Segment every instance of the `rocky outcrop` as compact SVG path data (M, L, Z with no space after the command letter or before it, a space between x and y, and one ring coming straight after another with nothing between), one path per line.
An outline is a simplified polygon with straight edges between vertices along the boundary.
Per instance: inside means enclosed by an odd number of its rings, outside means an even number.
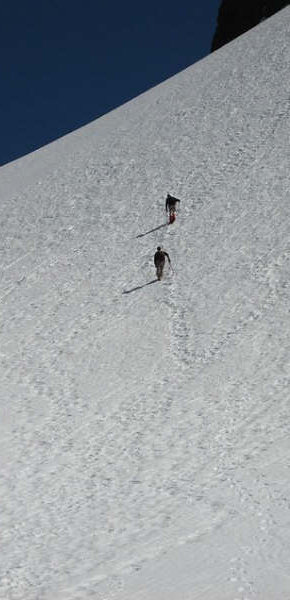
M289 0L222 0L218 15L216 30L212 41L211 52L222 46L261 22L289 4Z

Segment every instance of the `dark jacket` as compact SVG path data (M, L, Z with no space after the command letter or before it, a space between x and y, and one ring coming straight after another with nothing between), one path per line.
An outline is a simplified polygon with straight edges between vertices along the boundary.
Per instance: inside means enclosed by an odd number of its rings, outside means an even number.
M179 202L180 204L180 200L174 197L169 194L168 193L166 200L165 207L166 211L170 211L170 209L175 209L176 207L176 203Z
M165 263L165 257L167 257L169 263L171 263L168 253L163 250L159 250L161 251L157 251L154 256L154 263L156 267Z

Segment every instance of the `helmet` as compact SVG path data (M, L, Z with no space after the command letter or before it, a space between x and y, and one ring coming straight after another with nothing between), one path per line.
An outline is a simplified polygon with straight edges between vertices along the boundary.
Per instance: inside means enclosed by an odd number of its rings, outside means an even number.
M157 251L161 251L161 247L159 245L157 248Z

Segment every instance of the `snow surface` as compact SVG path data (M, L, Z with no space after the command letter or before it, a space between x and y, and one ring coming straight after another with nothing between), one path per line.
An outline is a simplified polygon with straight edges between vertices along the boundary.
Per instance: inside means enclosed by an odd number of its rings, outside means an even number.
M289 7L214 54L87 127L1 169L1 442L1 539L0 598L7 600L290 600L290 455L289 432L290 349L289 56L290 14ZM167 270L163 282L154 282L153 256L157 243L165 246L171 257L175 274ZM176 224L166 227L163 202L168 191L182 199Z

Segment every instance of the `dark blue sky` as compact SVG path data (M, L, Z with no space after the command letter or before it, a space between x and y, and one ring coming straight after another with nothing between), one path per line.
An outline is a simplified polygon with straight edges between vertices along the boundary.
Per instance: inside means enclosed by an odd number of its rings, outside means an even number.
M0 65L1 81L0 97L1 119L0 165L15 159L89 122L176 73L209 53L220 0L181 1L170 2L148 0L144 2L101 2L97 0L5 0L0 10L1 61Z

